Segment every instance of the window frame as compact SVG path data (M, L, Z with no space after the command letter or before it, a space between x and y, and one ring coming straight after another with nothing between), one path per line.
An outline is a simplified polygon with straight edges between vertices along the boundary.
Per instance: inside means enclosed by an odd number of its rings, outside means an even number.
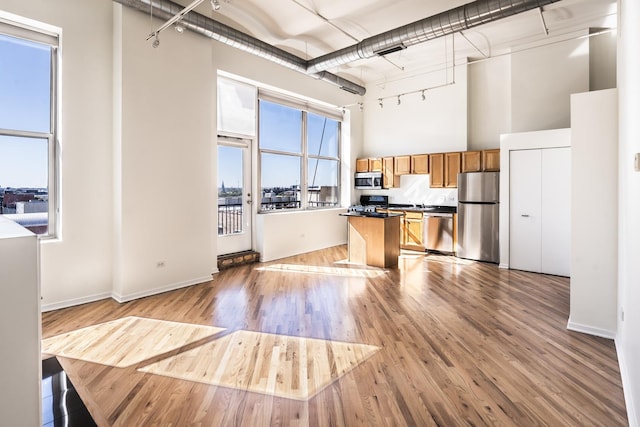
M257 122L258 158L258 172L257 176L259 193L262 197L262 154L269 154L296 157L300 159L300 206L295 208L286 207L274 210L258 208L258 212L262 214L269 213L311 210L334 209L340 207L342 190L341 176L342 134L343 114L336 108L329 108L288 96L258 88ZM301 149L299 154L292 152L266 148L262 148L260 143L261 137L260 133L261 103L264 101L299 110L301 114ZM336 161L338 166L337 171L336 184L337 200L332 206L311 206L309 199L309 159ZM308 116L309 112L337 122L337 157L310 154L308 148L309 144L308 137Z
M47 140L48 167L47 188L48 205L47 226L47 233L37 234L38 238L42 240L56 239L60 238L60 166L59 113L60 57L61 31L55 28L13 15L0 14L0 34L13 38L19 39L34 43L47 45L51 48L50 77L50 106L50 121L49 132L44 132L25 130L0 128L0 136L41 139Z

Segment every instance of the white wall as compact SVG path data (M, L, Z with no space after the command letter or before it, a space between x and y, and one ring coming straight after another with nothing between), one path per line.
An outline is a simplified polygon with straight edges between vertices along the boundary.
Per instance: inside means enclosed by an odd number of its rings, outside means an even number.
M618 260L617 239L618 184L617 169L618 138L617 131L617 89L604 90L571 95L572 182L571 207L572 211L571 232L571 272L569 329L614 339L617 326L616 318L617 302L617 264Z
M285 213L258 214L257 219L258 233L263 237L259 239L258 250L262 256L260 260L264 262L334 246L346 243L347 225L346 217L339 216L340 213L344 213L347 209L327 209L329 210L304 211Z
M570 94L589 91L589 41L585 39L554 44L511 54L511 121L511 132L522 132L549 129L566 128L570 126Z
M62 28L61 134L61 212L61 239L41 243L41 275L43 307L48 308L104 298L110 294L112 281L111 235L112 225L112 157L111 153L112 127L112 2L107 0L96 1L60 0L54 3L46 0L3 0L0 9Z
M618 5L620 10L618 38L619 46L618 54L619 116L619 214L618 245L619 265L618 269L619 309L619 319L623 310L625 318L618 323L618 334L616 340L625 394L630 427L640 426L640 261L640 179L640 172L635 171L633 165L634 153L640 153L640 80L640 55L638 49L638 40L640 40L640 2L633 0L620 0Z
M493 149L499 147L501 134L511 132L511 85L507 83L511 81L511 59L508 55L473 63L468 66L469 74L468 102L469 108L469 132L468 150Z
M368 85L364 101L364 142L359 157L373 156L378 157L383 156L466 150L467 144L467 74L466 65L456 67L455 84L426 91L426 100L422 101L420 92L401 97L401 104L397 105L396 95L444 84L451 80L451 72L448 80L443 72L431 73L378 85ZM392 97L383 101L384 108L378 107L378 98Z

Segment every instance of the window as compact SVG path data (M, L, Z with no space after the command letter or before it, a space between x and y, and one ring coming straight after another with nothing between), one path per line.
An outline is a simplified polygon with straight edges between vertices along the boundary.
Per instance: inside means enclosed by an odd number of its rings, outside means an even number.
M339 206L340 129L339 115L335 112L324 113L315 109L307 104L286 99L281 100L275 95L261 93L259 99L259 142L260 164L261 211L284 209L314 208Z
M9 24L0 20L0 123L0 214L17 222L41 236L54 236L56 232L56 139L56 101L57 74L56 69L58 40L56 36Z

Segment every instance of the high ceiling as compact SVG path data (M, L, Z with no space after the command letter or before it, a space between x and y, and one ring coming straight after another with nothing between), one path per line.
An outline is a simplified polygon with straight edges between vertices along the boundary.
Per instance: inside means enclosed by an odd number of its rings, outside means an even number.
M194 10L199 13L304 59L311 59L355 44L364 39L470 2L465 0L338 0L219 0L221 7L214 11L210 1L205 1ZM455 35L426 42L385 56L359 60L327 70L359 84L376 83L403 74L420 72L450 63L455 48L456 64L470 58L475 59L493 56L543 43L550 43L586 34L590 28L616 28L616 0L562 0L541 9L536 9L464 31ZM185 7L190 0L173 0Z

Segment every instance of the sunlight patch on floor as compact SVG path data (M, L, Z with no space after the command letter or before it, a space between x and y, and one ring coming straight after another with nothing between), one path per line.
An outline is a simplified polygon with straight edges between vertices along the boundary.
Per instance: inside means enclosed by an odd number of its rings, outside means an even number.
M130 366L213 335L226 329L217 327L189 324L131 316L65 333L42 341L42 352L121 368Z
M331 341L247 331L238 331L203 345L139 369L139 371L207 384L244 390L269 395L299 400L307 400L336 380L354 368L378 351L379 347L362 344Z
M369 278L379 277L385 274L385 270L373 269L329 267L307 265L285 264L276 264L268 266L255 268L259 271L266 271L282 273L285 272L321 275L327 275L348 277Z

